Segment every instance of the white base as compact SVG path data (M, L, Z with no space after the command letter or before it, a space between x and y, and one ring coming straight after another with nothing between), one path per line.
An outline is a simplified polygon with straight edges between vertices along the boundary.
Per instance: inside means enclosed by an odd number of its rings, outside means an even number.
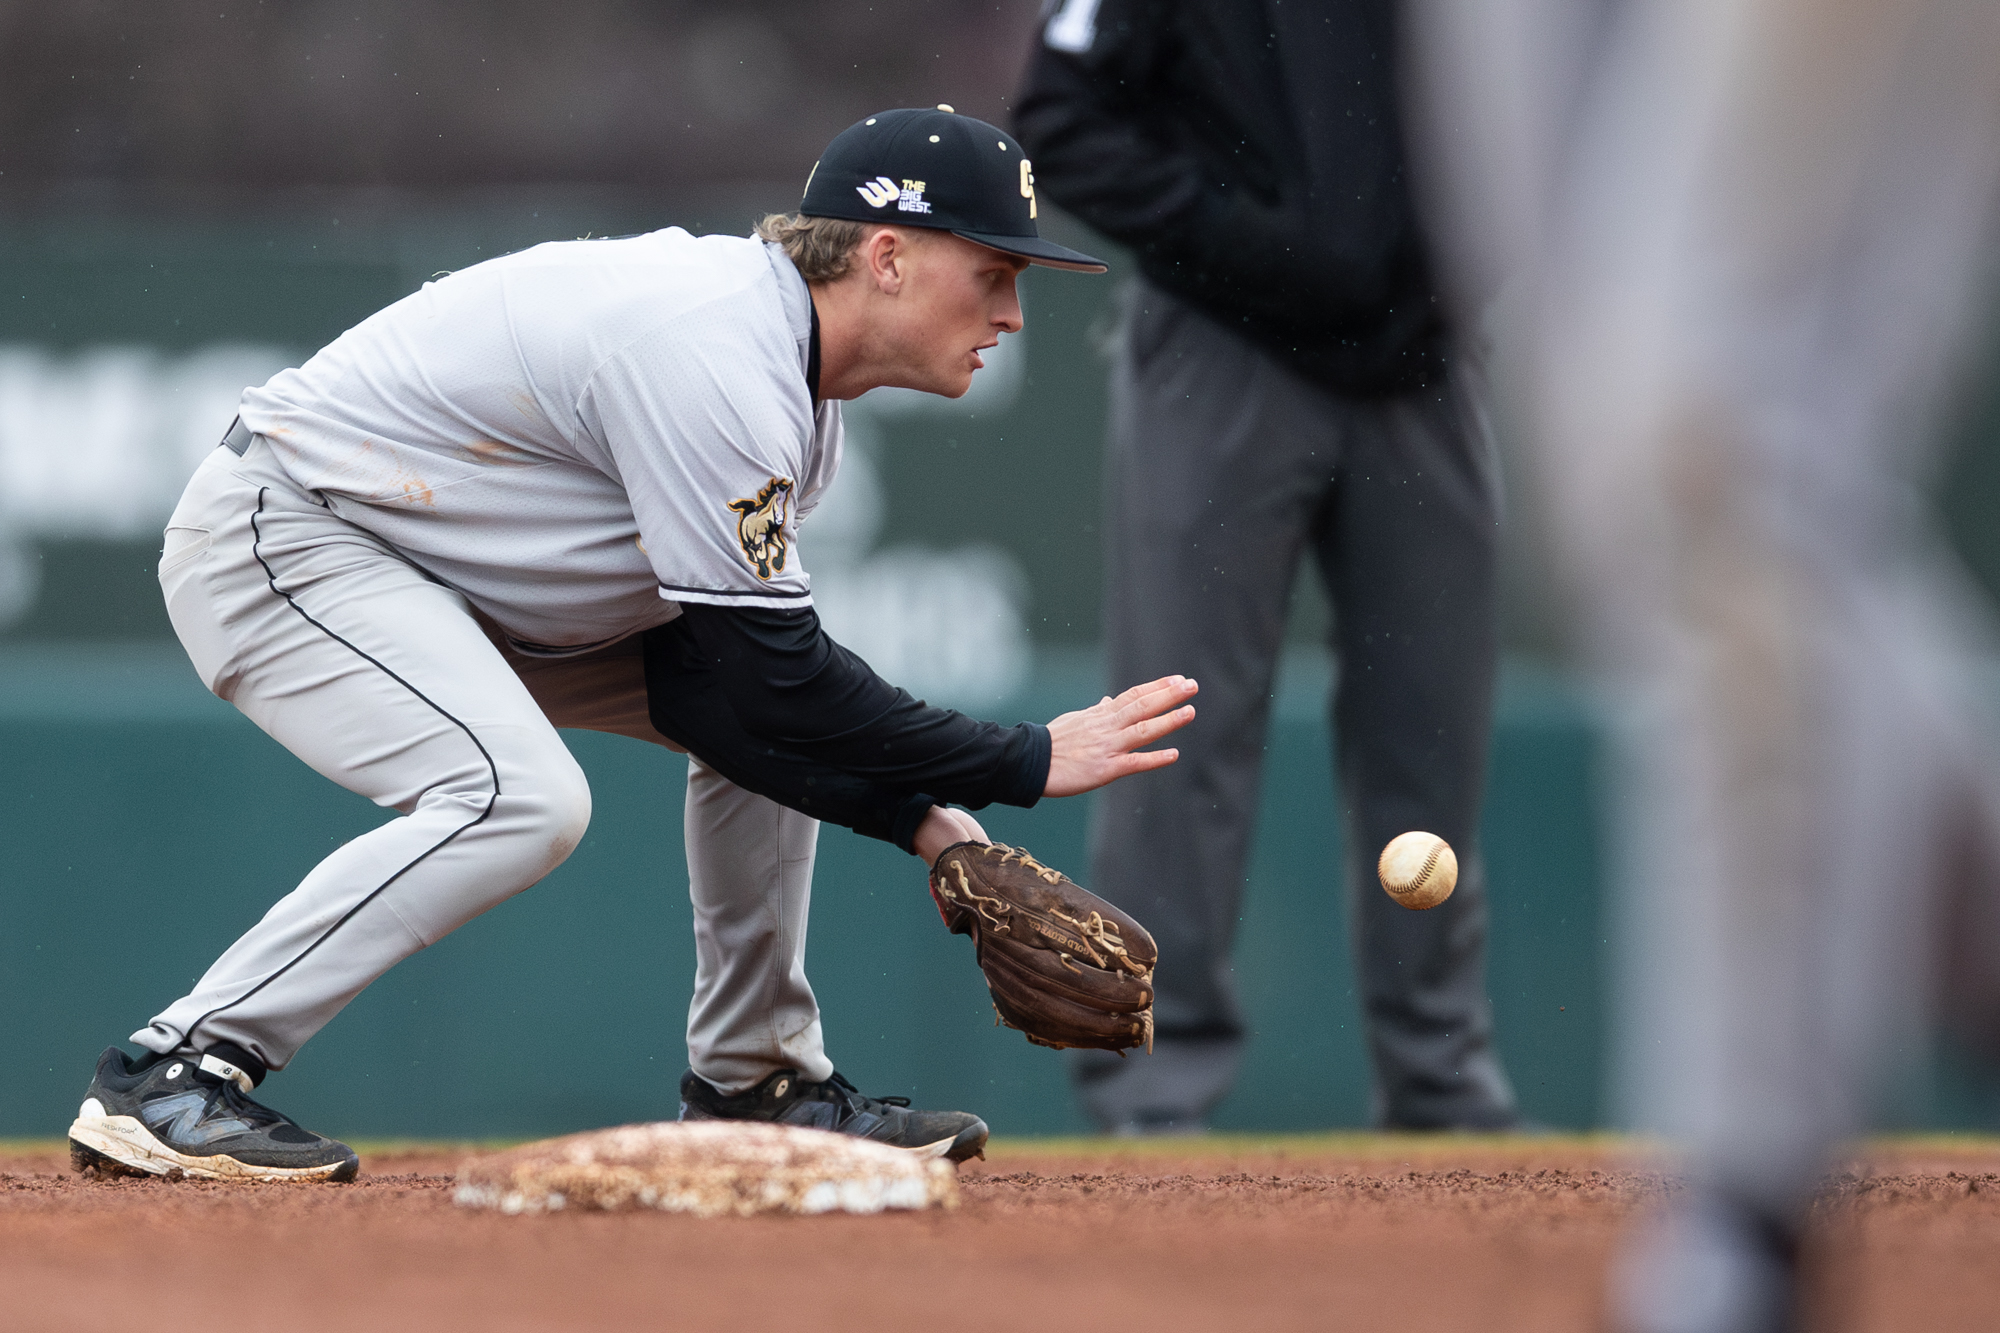
M803 1214L838 1212L870 1214L893 1210L955 1207L959 1200L954 1169L931 1144L913 1151L816 1129L738 1120L629 1125L540 1142L466 1162L459 1173L454 1199L461 1206L521 1215L593 1208L610 1211L653 1209L712 1217L773 1212Z

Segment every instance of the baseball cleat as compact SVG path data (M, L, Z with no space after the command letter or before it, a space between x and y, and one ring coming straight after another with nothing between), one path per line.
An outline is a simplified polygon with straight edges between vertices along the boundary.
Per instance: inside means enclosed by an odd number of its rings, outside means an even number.
M681 1079L681 1121L724 1120L760 1121L833 1131L900 1148L922 1158L942 1158L955 1162L981 1156L990 1131L984 1121L968 1113L911 1111L907 1097L873 1098L861 1094L837 1071L823 1082L804 1082L793 1069L779 1070L747 1092L726 1096L689 1069Z
M198 1056L147 1056L134 1063L116 1046L105 1050L69 1135L72 1163L77 1171L248 1181L352 1181L358 1173L358 1156L347 1145L306 1131L287 1117L252 1100L247 1094L254 1084L250 1072L211 1053Z

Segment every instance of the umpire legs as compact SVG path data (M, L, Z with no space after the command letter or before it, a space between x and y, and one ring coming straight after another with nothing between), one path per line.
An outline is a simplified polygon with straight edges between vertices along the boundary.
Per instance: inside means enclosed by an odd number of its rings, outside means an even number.
M1457 394L1379 404L1333 398L1173 298L1141 283L1131 290L1122 349L1113 373L1106 485L1106 637L1110 677L1124 682L1180 671L1201 681L1200 722L1179 736L1180 762L1101 792L1093 829L1092 886L1148 923L1160 945L1154 1054L1123 1060L1098 1052L1079 1053L1072 1070L1085 1108L1107 1129L1197 1128L1234 1081L1244 1036L1230 956L1258 797L1268 706L1292 578L1310 544L1335 595L1342 682L1336 696L1358 960L1375 1073L1377 1122L1387 1125L1507 1124L1513 1099L1493 1054L1483 984L1485 903L1474 843L1492 691L1493 480L1485 434ZM1466 873L1447 906L1415 916L1371 889L1373 848L1407 828L1434 829L1460 848Z
M1489 750L1495 653L1496 462L1470 368L1460 367L1451 383L1353 408L1342 425L1340 474L1315 523L1314 550L1332 599L1338 672L1331 705L1350 885L1350 920L1365 1023L1374 1069L1373 1118L1378 1125L1411 1128L1502 1128L1514 1122L1514 1096L1492 1048L1492 1019L1483 979L1488 911L1477 829ZM1375 859L1388 840L1411 828L1435 832L1461 852L1461 878L1451 899L1423 913L1403 909L1375 886Z

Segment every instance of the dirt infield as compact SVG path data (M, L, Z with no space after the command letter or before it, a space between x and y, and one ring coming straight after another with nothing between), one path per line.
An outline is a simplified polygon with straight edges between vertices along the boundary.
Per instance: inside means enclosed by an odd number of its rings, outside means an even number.
M80 1180L53 1145L0 1150L0 1326L28 1330L126 1329L140 1305L153 1333L227 1325L292 1330L531 1330L780 1327L971 1330L1138 1328L1152 1330L1518 1330L1551 1333L1599 1327L1605 1263L1620 1229L1667 1186L1656 1171L1634 1168L1603 1142L1346 1137L1296 1140L1001 1144L961 1174L964 1205L952 1214L701 1219L665 1214L502 1216L454 1207L449 1180L464 1152L409 1150L365 1153L363 1179L346 1187ZM1915 1143L1879 1147L1835 1177L1818 1210L1807 1253L1818 1282L1814 1328L1844 1333L1991 1328L2000 1323L2000 1145Z

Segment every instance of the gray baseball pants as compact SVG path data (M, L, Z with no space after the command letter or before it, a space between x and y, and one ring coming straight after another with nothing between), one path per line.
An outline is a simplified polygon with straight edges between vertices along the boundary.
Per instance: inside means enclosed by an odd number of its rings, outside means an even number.
M431 580L388 546L300 492L257 439L241 458L220 448L201 465L170 521L160 575L171 619L203 682L321 774L402 815L336 849L211 966L189 995L171 1004L131 1039L161 1053L233 1041L275 1069L389 967L546 876L576 847L590 818L590 789L556 729L575 726L670 745L649 723L637 638L578 658L540 659L513 654L461 595ZM690 758L685 836L699 961L687 1032L691 1067L725 1092L741 1091L783 1066L814 1080L829 1076L817 1007L802 966L818 822L746 792Z
M1483 974L1488 902L1476 837L1489 742L1495 663L1496 465L1489 431L1468 374L1421 393L1351 400L1317 388L1179 300L1141 282L1130 289L1113 377L1106 479L1106 636L1110 679L1129 682L1180 672L1200 681L1199 722L1177 736L1178 764L1112 785L1099 795L1092 840L1093 887L1147 923L1159 943L1154 1053L1125 1060L1082 1052L1072 1069L1085 1106L1104 1127L1139 1130L1198 1126L1233 1082L1245 1034L1230 957L1258 800L1268 709L1294 575L1309 552L1332 595L1338 675L1331 702L1345 847L1350 928L1374 1074L1374 1119L1384 1127L1501 1126L1514 1119L1513 1095L1495 1054ZM1388 839L1412 828L1437 832L1457 848L1463 872L1455 896L1431 912L1410 913L1373 886L1373 860Z

